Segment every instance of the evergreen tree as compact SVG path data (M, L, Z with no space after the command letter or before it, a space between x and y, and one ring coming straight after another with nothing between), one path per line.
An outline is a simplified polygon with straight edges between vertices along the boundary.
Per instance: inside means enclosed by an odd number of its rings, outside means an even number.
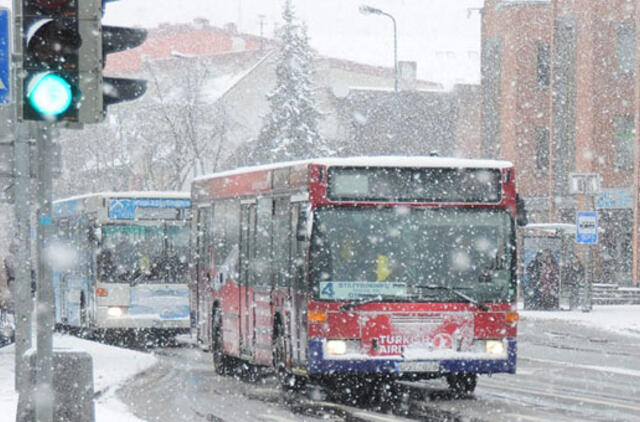
M312 92L311 81L313 58L305 25L296 23L291 0L286 0L283 12L284 25L281 30L280 39L280 51L277 58L276 73L276 87L267 97L271 109L265 119L260 133L252 148L252 160L259 163L304 159L332 154L317 128L317 121L321 116L316 107Z

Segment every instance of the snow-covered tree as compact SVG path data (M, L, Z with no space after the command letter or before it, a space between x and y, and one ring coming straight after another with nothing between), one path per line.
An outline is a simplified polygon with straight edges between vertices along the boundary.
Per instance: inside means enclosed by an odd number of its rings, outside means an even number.
M148 73L151 77L151 92L153 103L149 106L148 121L150 125L145 145L152 147L146 151L146 155L153 158L146 161L168 174L167 187L171 189L184 189L188 180L192 177L217 170L224 142L226 120L223 108L206 99L208 86L212 78L208 68L210 64L196 58L190 60L183 66L178 74L168 77L148 66Z
M321 117L314 100L311 80L313 57L305 24L297 23L291 1L287 0L283 12L284 24L279 34L280 50L277 58L276 73L276 87L267 97L271 109L265 117L262 129L257 139L251 145L251 160L260 163L309 158L315 156L325 156L332 153L317 128L317 120Z
M65 167L64 174L56 183L56 196L60 197L82 193L113 190L187 190L189 178L219 169L226 140L226 129L231 119L226 114L223 106L214 102L210 97L211 86L218 75L211 73L206 58L195 57L188 60L181 60L178 68L173 60L147 63L145 77L149 82L149 90L141 100L129 103L123 103L111 108L104 123L96 125L89 125L82 131L65 131L63 135L63 159Z

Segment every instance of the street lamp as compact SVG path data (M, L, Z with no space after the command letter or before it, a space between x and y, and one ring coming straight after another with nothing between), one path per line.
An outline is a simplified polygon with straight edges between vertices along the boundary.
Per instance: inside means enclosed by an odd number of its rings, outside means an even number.
M397 49L397 30L395 18L392 15L381 10L367 5L361 5L359 9L360 13L364 15L368 15L373 14L387 16L392 20L393 24L394 46L394 89L396 93L398 90L398 72Z

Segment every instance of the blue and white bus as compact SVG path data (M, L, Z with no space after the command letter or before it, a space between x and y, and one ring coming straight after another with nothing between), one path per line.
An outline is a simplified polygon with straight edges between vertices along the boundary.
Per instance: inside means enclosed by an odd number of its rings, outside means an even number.
M53 201L53 236L49 250L53 271L53 281L55 297L55 320L57 326L81 329L88 332L118 333L122 331L135 332L141 330L162 334L175 334L189 331L190 323L189 292L188 288L189 226L191 203L188 193L172 192L117 192L113 193L96 193Z

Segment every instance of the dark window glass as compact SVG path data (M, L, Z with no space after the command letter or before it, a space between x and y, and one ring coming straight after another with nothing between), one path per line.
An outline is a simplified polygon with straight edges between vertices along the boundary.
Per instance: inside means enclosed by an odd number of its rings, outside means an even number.
M331 168L329 174L328 195L330 199L340 201L420 202L499 202L501 195L500 171L496 169L450 168L379 168Z
M635 131L633 116L618 116L614 122L614 133L615 149L614 166L619 169L624 170L629 170L633 168Z
M214 228L213 239L215 262L217 272L223 274L225 279L228 278L236 279L239 250L240 222L240 205L238 200L230 200L216 203L214 213Z
M550 47L548 43L537 43L537 81L539 85L545 87L549 86L550 82Z
M620 24L617 29L617 46L618 72L624 74L633 74L635 71L635 24Z
M549 165L549 146L550 138L549 129L545 127L536 128L536 166L538 170L547 170Z
M315 295L321 299L345 300L382 297L387 300L406 300L411 297L420 300L454 301L461 299L448 290L429 287L435 285L452 287L478 299L490 301L508 301L514 293L513 284L514 240L512 218L502 210L479 210L455 208L434 208L390 207L345 208L334 207L316 209L311 246L310 274Z
M186 224L174 225L159 224L157 225L107 225L102 227L103 237L100 254L98 256L98 273L101 282L129 283L135 284L144 283L187 283L187 263L189 243L189 228Z

